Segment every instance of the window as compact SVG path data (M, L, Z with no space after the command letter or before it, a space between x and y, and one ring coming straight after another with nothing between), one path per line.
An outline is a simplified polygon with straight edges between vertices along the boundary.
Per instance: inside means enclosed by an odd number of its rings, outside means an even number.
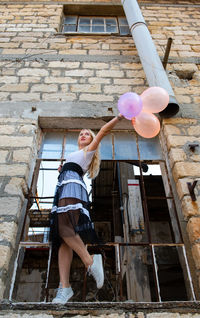
M75 291L72 301L124 301L131 300L137 302L195 300L194 292L178 218L165 163L159 143L158 138L146 139L136 135L133 131L113 131L102 140L101 147L101 168L98 177L88 184L91 194L91 216L98 234L106 243L101 247L105 257L105 268L106 278L104 286L97 293L94 282L90 277L86 277L84 267L77 256L73 261L71 282ZM10 301L13 297L16 301L51 301L54 291L58 284L58 277L57 258L53 259L48 243L48 216L52 205L54 190L58 174L57 167L70 152L77 150L78 130L63 132L45 132L43 141L36 165L32 183L28 207L16 263L16 269L13 279L14 284L10 293ZM96 251L95 245L87 245L92 253Z
M125 17L114 17L92 16L82 16L66 15L63 20L62 31L64 33L97 33L102 34L100 33L109 34L113 34L128 35L130 34L129 27L127 21Z

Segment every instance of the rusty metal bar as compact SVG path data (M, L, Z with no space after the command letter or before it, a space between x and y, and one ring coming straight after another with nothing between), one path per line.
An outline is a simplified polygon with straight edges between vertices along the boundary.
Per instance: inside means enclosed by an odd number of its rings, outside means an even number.
M163 68L166 69L167 64L170 51L173 39L171 37L169 38L168 39L166 48L165 53L162 64L163 64Z

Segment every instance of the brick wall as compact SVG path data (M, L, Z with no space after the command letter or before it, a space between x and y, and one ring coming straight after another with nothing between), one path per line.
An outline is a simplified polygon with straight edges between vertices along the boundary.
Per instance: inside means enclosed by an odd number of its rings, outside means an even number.
M37 136L38 116L50 116L51 111L46 103L51 103L59 112L61 107L67 107L66 116L70 117L75 112L87 117L91 108L98 112L98 116L110 115L116 113L116 103L120 95L128 91L134 91L139 94L147 87L144 73L131 37L83 36L63 36L57 34L62 14L62 1L17 1L13 2L2 0L0 6L0 116L0 177L1 195L0 202L1 206L0 225L0 252L2 256L0 262L1 283L0 292L0 298L7 297L10 283L8 278L12 268L14 253L19 232L19 222L30 182L38 147ZM186 184L200 178L200 156L198 150L193 153L187 148L190 142L200 143L200 99L199 95L200 81L200 66L199 62L200 40L199 20L200 14L200 1L186 1L175 2L159 1L159 4L149 1L143 1L140 6L159 54L163 58L168 37L172 37L173 41L167 71L169 78L177 99L181 106L181 111L175 118L162 120L162 128L168 151L169 164L176 187L182 215L186 223L195 264L197 277L199 277L200 261L199 225L200 221L200 209L199 183L195 190L197 201L192 202ZM83 109L81 103L85 103L89 110ZM111 3L110 1L94 1L99 3ZM105 112L105 104L110 111ZM34 113L33 106L38 110ZM4 295L6 283L7 289Z

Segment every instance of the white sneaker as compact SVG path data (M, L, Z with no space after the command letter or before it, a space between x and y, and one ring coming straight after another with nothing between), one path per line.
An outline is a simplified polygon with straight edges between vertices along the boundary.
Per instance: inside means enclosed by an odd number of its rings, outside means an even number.
M94 254L93 259L93 263L92 265L88 267L88 271L89 275L92 275L96 282L97 286L98 289L102 288L102 287L104 283L104 273L103 268L102 255L100 254Z
M63 304L67 303L68 301L73 295L74 294L73 291L71 287L67 288L59 288L58 287L56 296L52 301L52 303Z

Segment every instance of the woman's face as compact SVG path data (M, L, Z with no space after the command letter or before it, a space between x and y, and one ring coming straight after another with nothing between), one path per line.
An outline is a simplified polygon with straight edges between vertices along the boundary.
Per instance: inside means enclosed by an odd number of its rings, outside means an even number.
M81 130L81 131L78 138L78 145L80 149L81 149L87 146L91 143L92 139L92 137L89 131L90 130L85 129Z

